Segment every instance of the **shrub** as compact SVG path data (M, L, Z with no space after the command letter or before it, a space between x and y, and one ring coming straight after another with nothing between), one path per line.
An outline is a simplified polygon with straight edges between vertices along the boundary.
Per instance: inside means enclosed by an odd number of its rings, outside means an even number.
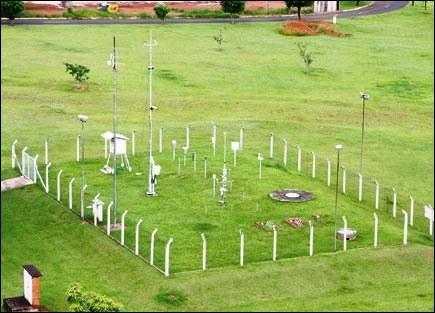
M12 21L17 17L24 11L24 2L22 1L1 1L1 17L5 17L9 18L10 21Z
M153 8L157 17L163 22L165 18L170 11L170 8L163 4L159 4Z
M146 12L140 12L138 15L138 17L142 19L146 19L151 18L151 15Z
M181 17L198 18L231 18L231 14L226 12L221 11L223 10L217 10L201 9L199 10L194 10L186 11L182 12L179 16ZM238 14L234 16L238 17Z
M89 78L87 75L90 71L90 69L85 66L77 64L63 63L66 67L66 72L68 72L77 82L76 89L79 90L83 89L83 87L81 83Z
M66 291L66 298L70 306L70 310L76 312L120 312L122 305L116 302L110 298L104 295L99 294L94 292L83 292L82 288L79 284L75 283Z
M307 45L304 43L299 42L297 45L299 49L299 53L301 57L302 57L305 64L305 73L308 73L310 69L310 66L313 61L312 57L312 53L307 51Z
M187 300L187 296L182 292L178 290L162 290L157 294L156 298L159 303L163 303L168 304L174 306L178 306L180 305Z

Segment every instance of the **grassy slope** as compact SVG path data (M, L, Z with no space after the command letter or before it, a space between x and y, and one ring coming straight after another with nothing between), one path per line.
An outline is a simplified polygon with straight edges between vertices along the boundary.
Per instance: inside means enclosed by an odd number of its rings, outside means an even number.
M345 254L305 257L271 263L249 264L244 268L232 267L212 270L205 273L193 272L177 274L166 280L155 271L105 237L92 226L82 224L68 211L46 196L36 187L31 186L20 190L5 193L2 197L1 229L2 245L1 298L22 294L22 278L21 265L29 263L36 265L42 272L42 303L53 310L67 309L63 294L68 285L73 282L79 282L88 289L105 293L123 302L126 310L209 310L244 311L333 310L428 311L433 310L433 248L413 245L406 248L398 247L393 248L353 250ZM155 296L161 288L182 290L188 297L188 302L177 308L168 307L155 301Z

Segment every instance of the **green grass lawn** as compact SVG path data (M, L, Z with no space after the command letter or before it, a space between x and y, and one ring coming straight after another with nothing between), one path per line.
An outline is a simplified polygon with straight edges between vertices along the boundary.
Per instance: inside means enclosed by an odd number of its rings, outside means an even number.
M246 260L248 264L271 259L272 235L258 230L252 225L257 221L271 220L279 225L278 259L308 255L308 228L296 230L282 224L284 217L298 216L308 221L313 214L322 214L322 222L315 224L315 253L325 253L333 251L334 211L334 188L325 186L326 157L335 162L334 144L343 143L342 163L348 171L348 195L339 197L339 226L343 215L347 215L350 227L358 228L359 236L349 247L367 249L373 242L374 178L381 183L380 231L381 251L377 257L394 259L398 255L407 255L408 250L388 247L401 245L402 219L400 208L408 210L410 193L416 198L415 227L410 228L410 243L432 245L423 216L423 204L433 201L433 5L426 11L420 7L410 7L394 13L357 19L341 19L337 28L351 35L344 38L319 37L299 38L280 36L277 23L239 24L165 25L151 26L160 46L155 48L154 103L160 107L154 115L154 129L164 128L164 151L154 156L163 169L158 184L158 198L145 198L146 175L136 176L136 172L146 173L147 135L146 105L147 95L147 52L142 43L148 38L149 25L119 26L38 26L2 27L2 140L1 153L2 177L16 176L16 172L10 170L10 144L17 137L19 152L25 146L42 160L44 138L49 138L51 167L50 177L51 195L55 194L55 174L63 168L62 199L66 204L68 180L75 176L74 209L79 210L80 165L75 160L75 136L81 132L76 114L89 114L85 137L87 192L87 203L99 191L106 204L110 201L112 177L104 176L99 170L104 164L104 145L100 134L111 129L111 73L106 64L110 51L112 36L116 35L121 62L118 76L119 132L129 136L134 128L137 132L137 156L129 156L134 172L119 174L119 214L128 209L126 239L127 246L134 247L134 224L142 217L141 254L148 258L149 234L155 227L159 229L156 250L157 266L163 267L164 244L171 237L175 238L170 260L178 284L191 279L193 285L205 274L180 272L200 269L201 259L200 232L207 234L209 265L214 275L231 278L232 267L216 268L238 264L238 232L241 227L246 232ZM223 209L212 196L211 173L221 174L223 160L223 132L228 131L228 141L237 140L240 127L246 128L245 149L238 155L238 166L231 171L233 187L228 196L228 205ZM356 172L359 165L361 111L360 90L370 94L366 114L364 202L356 202ZM171 161L170 140L177 140L177 159L184 144L184 126L191 125L191 152L198 153L198 171L193 173L191 157L177 177L177 161ZM273 202L268 197L268 192L285 187L301 188L315 193L315 200L303 204L291 205ZM193 302L189 308L228 309L277 309L289 305L288 298L281 296L250 307L249 301L210 305ZM91 68L90 79L84 92L74 92L72 79L65 73L62 62L85 64ZM257 152L268 156L269 134L275 133L276 150L274 159L265 161L262 181L258 180ZM2 215L12 218L8 206L16 207L20 198L31 203L36 194L31 187L19 192L17 199L2 200ZM313 52L314 63L311 73L305 74L296 43L304 41ZM373 307L362 300L371 297L358 291L356 298L341 296L338 301L344 308L355 306L367 310ZM391 185L399 191L399 219L391 218ZM217 156L213 158L210 151L211 121L215 121L218 128ZM49 198L43 200L50 201L54 214L67 214L69 223L62 226L65 230L80 224ZM310 151L316 152L318 162L317 179L310 178ZM296 172L296 144L303 148L303 172ZM93 235L72 233L70 238L85 238L67 244L82 247ZM282 165L282 140L289 140L289 165ZM223 50L219 51L213 38L221 28L224 36ZM131 308L144 308L153 301L131 299ZM268 277L268 265L251 265L260 276ZM100 233L88 229L104 247L112 243ZM209 157L208 179L203 178L203 156ZM248 275L241 271L239 280L252 283L257 274ZM40 233L49 238L64 231L54 226L53 230ZM416 308L428 309L422 296L414 299ZM336 302L325 294L324 300L315 302L331 307ZM277 263L298 262L310 269L305 257ZM13 261L2 260L3 264L22 266L23 258ZM313 308L303 301L288 309ZM2 238L14 238L13 230L2 231ZM222 297L222 291L213 290L209 296L216 299ZM355 250L350 253L357 260L366 253ZM65 286L53 288L53 295L63 293ZM418 254L430 248L417 247L409 249ZM63 307L64 301L52 298L49 302ZM340 261L327 256L328 267ZM139 261L127 254L124 258L132 264ZM127 282L138 273L125 273ZM137 297L132 290L125 292L126 297ZM391 304L402 301L394 297L388 297ZM387 302L379 303L379 309L390 307ZM46 214L38 216L43 227ZM156 130L154 140L156 150L158 135ZM254 293L258 296L265 289L260 288ZM111 270L112 262L103 265ZM232 162L230 151L226 157Z

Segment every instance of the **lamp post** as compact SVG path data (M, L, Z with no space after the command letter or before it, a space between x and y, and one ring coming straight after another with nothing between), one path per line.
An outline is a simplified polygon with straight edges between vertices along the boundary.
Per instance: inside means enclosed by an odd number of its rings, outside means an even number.
M81 123L81 163L82 181L82 188L84 187L86 183L85 183L84 164L84 125L87 121L88 120L88 116L84 115L78 115L78 118Z
M363 154L364 136L365 118L365 101L369 99L369 95L365 93L361 92L360 93L360 97L362 100L362 121L361 140L361 145L360 164L360 172L362 175L363 163Z
M340 160L340 151L341 151L343 147L341 144L337 144L335 147L337 152L337 158L336 177L336 185L335 204L335 209L334 228L334 251L336 251L337 243L336 232L337 234L337 224L338 204L337 206L338 198L338 190L339 174L340 164L339 166Z

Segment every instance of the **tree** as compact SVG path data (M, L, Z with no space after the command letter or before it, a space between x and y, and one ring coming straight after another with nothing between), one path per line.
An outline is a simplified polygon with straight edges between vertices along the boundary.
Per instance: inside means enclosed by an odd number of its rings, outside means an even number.
M163 23L165 18L170 11L170 8L163 4L159 4L153 8L157 17L158 17Z
M122 305L116 302L110 298L104 295L99 294L94 292L83 292L81 285L75 282L66 292L66 298L70 306L70 310L76 312L120 312Z
M312 57L312 53L307 51L307 46L305 43L301 43L301 42L297 44L299 49L299 53L301 57L302 57L305 64L305 73L308 73L310 69L310 66L313 61Z
M90 69L85 66L77 64L63 63L66 67L66 72L68 72L77 82L76 89L81 90L79 89L83 89L83 87L81 83L89 78L87 74L90 72Z
M286 5L289 11L292 7L296 7L297 8L298 16L298 20L301 20L301 11L302 7L312 6L311 5L315 2L313 1L285 1Z
M22 1L1 1L1 17L8 17L11 23L9 24L13 24L12 22L24 9L24 2Z
M245 5L245 1L232 1L226 0L228 1L220 1L221 7L223 12L230 13L231 17L231 23L233 23L233 14L238 14L244 11Z

